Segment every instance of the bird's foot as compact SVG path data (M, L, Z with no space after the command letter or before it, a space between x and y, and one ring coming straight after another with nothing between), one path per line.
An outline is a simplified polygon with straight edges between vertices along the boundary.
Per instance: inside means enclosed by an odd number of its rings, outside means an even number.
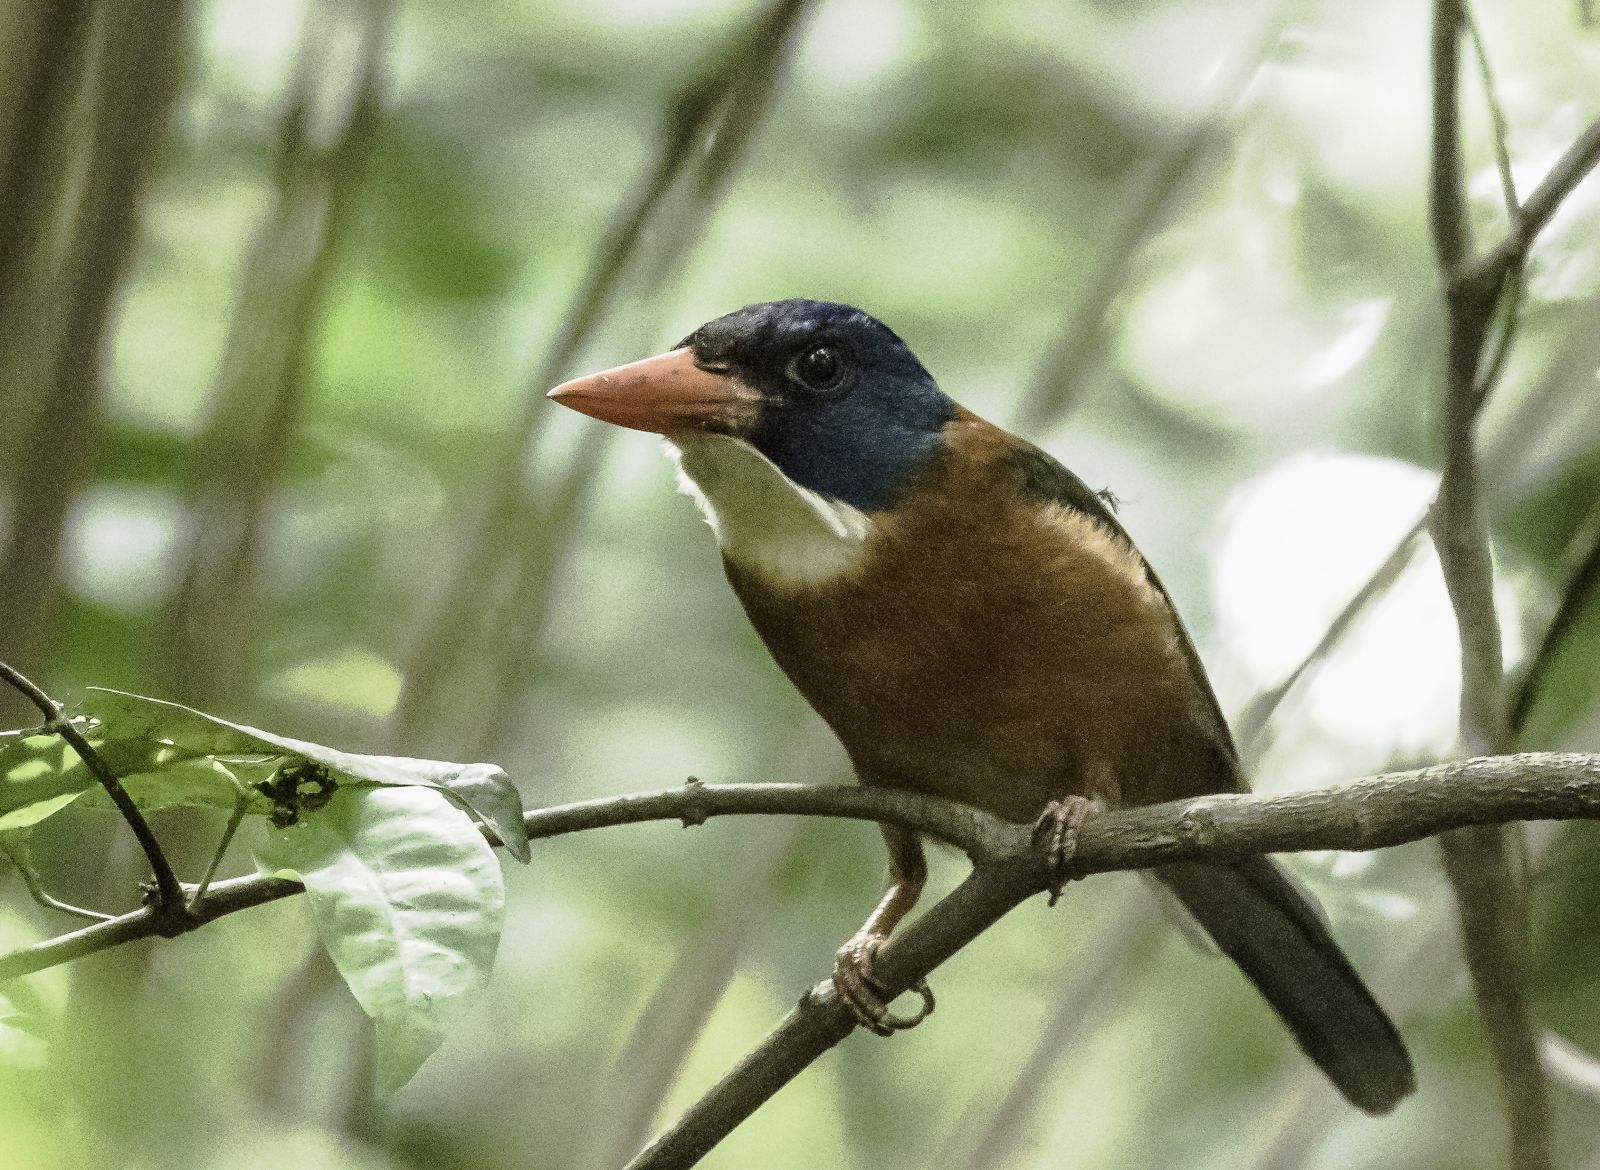
M1078 831L1086 817L1102 808L1098 801L1074 795L1049 802L1034 824L1034 837L1045 853L1051 873L1051 883L1048 887L1049 906L1053 907L1059 898L1066 883L1079 875L1073 873L1070 864L1076 852Z
M834 987L844 1004L858 1023L881 1036L890 1036L896 1031L913 1027L931 1014L935 1006L934 997L925 980L920 980L909 989L922 997L922 1006L914 1015L904 1016L890 1012L885 997L888 990L873 972L876 955L885 940L884 935L862 931L851 937L837 952L833 978Z

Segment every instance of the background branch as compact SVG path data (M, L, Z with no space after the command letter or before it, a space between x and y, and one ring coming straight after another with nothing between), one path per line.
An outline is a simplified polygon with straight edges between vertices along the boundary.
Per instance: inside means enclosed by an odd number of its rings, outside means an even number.
M139 234L138 205L162 154L166 119L177 95L186 22L184 6L176 0L112 0L91 8L89 31L74 23L66 52L76 58L82 32L92 31L94 64L88 83L93 93L86 127L60 146L83 165L81 182L61 181L53 192L67 206L39 212L65 217L71 225L66 244L49 257L48 285L60 291L65 309L46 329L0 317L0 377L7 383L4 398L16 398L26 386L33 405L23 414L8 409L6 429L17 439L0 438L0 481L8 480L15 509L0 542L0 655L29 663L39 659L56 611L68 525L73 505L91 474L101 427L107 336ZM18 315L24 287L13 287L0 311ZM10 366L11 349L38 345L42 348L17 367ZM36 222L24 234L55 235ZM0 696L0 716L12 709L7 697ZM19 279L5 272L0 285Z
M1271 746L1270 728L1275 715L1290 694L1317 671L1368 609L1389 590L1411 564L1427 531L1427 518L1425 514L1413 524L1332 620L1316 644L1279 683L1258 693L1242 709L1233 722L1234 733L1242 754L1250 765L1257 764Z
M260 585L275 512L294 485L288 471L293 457L307 445L304 417L317 388L318 348L325 333L330 292L361 207L365 175L379 136L384 61L391 21L389 0L312 7L301 31L294 79L277 131L270 204L246 253L228 333L187 473L186 493L192 517L174 572L178 583L151 638L150 656L164 671L162 692L195 706L216 707L245 698L248 673L240 669L264 639L260 636Z
M1459 96L1460 40L1468 22L1461 0L1435 0L1432 38L1433 134L1429 220L1448 313L1442 418L1443 472L1432 515L1432 530L1448 595L1456 618L1461 660L1460 734L1469 752L1503 750L1507 742L1501 626L1495 606L1493 564L1479 478L1475 427L1486 396L1479 392L1479 371L1493 314L1515 262L1474 268L1460 137ZM1549 1165L1550 1123L1547 1082L1538 1058L1527 988L1529 927L1520 873L1511 861L1524 845L1499 826L1483 826L1441 836L1439 847L1454 893L1463 946L1485 1032L1497 1065L1509 1120L1511 1164L1521 1170L1541 1170ZM1515 213L1513 232L1524 217Z
M491 461L490 482L481 493L488 501L474 521L472 533L405 663L401 695L389 723L400 748L439 743L443 727L454 741L477 752L522 685L549 607L549 591L592 492L597 471L614 438L614 428L587 426L568 452L539 462L529 455L550 413L544 392L561 380L626 292L625 277L658 238L655 268L680 267L772 99L810 0L776 0L705 54L665 105L659 149L615 214L548 347L527 375L520 416ZM546 484L530 484L530 466L553 465ZM692 173L695 190L675 204L671 196Z
M1471 274L1473 279L1480 279L1496 271L1504 271L1521 264L1539 233L1546 227L1561 205L1600 161L1600 120L1587 128L1557 162L1522 206L1507 237L1479 260Z
M1214 88L1215 97L1206 113L1186 132L1142 163L1124 198L1111 207L1112 221L1103 228L1104 241L1091 258L1087 273L1073 273L1077 299L1017 403L1009 428L1025 436L1058 425L1081 396L1092 372L1104 357L1107 312L1117 296L1125 291L1132 266L1142 251L1140 247L1160 226L1224 139L1224 130L1248 88L1279 41L1293 6L1280 1L1264 16Z

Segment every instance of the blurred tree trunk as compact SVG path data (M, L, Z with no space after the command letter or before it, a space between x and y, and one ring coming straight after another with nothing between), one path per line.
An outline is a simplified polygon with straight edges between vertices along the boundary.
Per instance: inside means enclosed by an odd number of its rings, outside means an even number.
M28 171L46 151L71 162L73 182L61 183L55 165L24 177L13 171L6 178L20 181L25 195L14 247L35 252L49 245L41 228L53 217L70 224L60 251L60 301L37 365L6 368L7 379L30 372L36 380L37 408L25 415L7 459L12 519L0 555L0 655L25 665L38 657L58 593L64 536L73 500L90 471L100 416L105 338L137 232L139 199L159 154L161 135L178 86L185 16L180 0L107 0L94 12L88 126L82 134L56 116L52 125L15 124L7 161ZM67 85L77 53L73 37L63 46L46 35L38 41L41 56L66 60L43 63L33 86L34 99L19 107L25 116L45 109L56 115L69 99L56 88ZM21 322L11 315L0 321L0 329L21 344ZM48 208L37 203L46 186L57 196Z
M585 431L570 452L536 452L546 411L545 392L569 372L570 363L637 281L657 305L691 254L781 87L811 0L774 0L710 50L666 102L659 148L597 247L557 335L529 378L520 425L493 459L487 505L408 656L401 695L389 725L397 751L484 755L500 752L529 680L536 672L539 645L573 539L614 436L609 429ZM641 346L658 330L640 330Z
M81 59L90 8L86 0L18 0L0 14L0 44L7 48L0 66L0 312L12 304L29 250L37 244L54 203L51 181L59 172L50 162L51 149L66 130L63 120L79 85ZM0 384L0 405L12 388Z
M164 691L199 706L226 704L247 681L256 625L258 562L274 499L298 436L314 371L322 312L338 251L354 211L379 114L382 64L391 7L388 0L360 0L313 9L304 28L294 86L279 127L272 206L250 247L204 433L194 448L188 487L194 517L178 576L180 581L150 656L163 672Z
M0 428L0 489L11 491L29 430L48 391L52 340L59 335L65 216L72 203L64 194L87 135L83 77L92 24L88 0L44 1L12 5L0 35L5 51L0 72L0 414L7 424ZM0 542L5 539L5 526L0 523ZM9 502L0 514L10 514Z

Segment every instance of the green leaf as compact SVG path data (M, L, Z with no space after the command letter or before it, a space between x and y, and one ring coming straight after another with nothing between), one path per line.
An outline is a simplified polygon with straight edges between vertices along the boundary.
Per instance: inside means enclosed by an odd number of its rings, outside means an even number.
M498 859L470 818L434 789L412 786L338 790L326 808L305 815L297 825L273 832L255 856L263 874L291 873L306 884L320 937L360 1005L375 1021L379 1043L379 1081L385 1092L401 1087L442 1040L450 1026L463 1015L488 978L503 924L504 890Z
M28 829L80 798L84 793L79 791L60 793L22 806L0 814L0 833Z
M254 788L241 783L222 762L209 756L179 757L157 771L142 771L120 776L121 782L139 808L146 810L178 806L204 806L235 812L243 796L248 814L267 815L273 811L273 802ZM83 796L83 806L110 809L115 807L104 789L96 785Z
M92 727L83 721L81 729L141 808L164 808L168 805L212 805L229 810L238 806L237 782L227 777L227 771L196 753L149 735L125 736L103 725ZM99 781L61 736L33 731L0 735L0 831L34 826L78 799L97 808L113 807ZM270 801L256 795L254 811L270 811Z
M53 734L27 733L0 737L0 830L23 828L37 823L91 791L100 794L100 803L109 805L92 773L66 741ZM178 748L148 739L118 738L95 743L96 749L118 775L162 769L185 757Z
M20 828L36 823L70 803L94 781L75 753L57 736L33 734L0 739L0 828Z
M89 688L82 710L115 729L119 736L137 734L167 741L181 750L219 756L288 755L321 764L337 774L340 781L395 786L424 786L444 791L492 829L515 859L526 863L531 856L518 792L502 768L486 763L461 764L402 757L355 754L237 724L175 703L102 688Z

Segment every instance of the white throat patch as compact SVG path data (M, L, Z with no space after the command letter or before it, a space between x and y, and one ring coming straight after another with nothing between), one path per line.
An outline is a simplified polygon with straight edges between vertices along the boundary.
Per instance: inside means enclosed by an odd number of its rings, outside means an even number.
M864 548L873 526L867 514L845 503L829 499L794 482L745 440L702 432L674 438L667 443L678 464L680 488L698 503L726 558L772 585L791 589L814 588L856 570L864 559Z

